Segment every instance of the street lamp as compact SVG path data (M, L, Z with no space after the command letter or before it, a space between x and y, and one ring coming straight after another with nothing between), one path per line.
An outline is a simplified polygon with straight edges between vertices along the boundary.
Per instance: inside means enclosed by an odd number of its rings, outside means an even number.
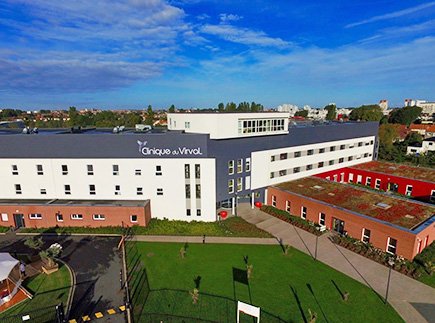
M235 216L238 216L237 210L238 202L238 194L239 193L235 192Z
M385 304L387 304L388 297L389 291L390 282L391 274L392 269L395 263L394 259L391 256L388 261L389 268L389 272L388 277L387 286L385 300Z

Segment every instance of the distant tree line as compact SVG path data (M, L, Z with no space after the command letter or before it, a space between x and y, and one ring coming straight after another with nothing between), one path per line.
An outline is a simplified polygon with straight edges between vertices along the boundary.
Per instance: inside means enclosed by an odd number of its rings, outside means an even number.
M218 106L218 111L221 112L259 112L264 110L264 106L255 102L250 102L252 103L246 102L240 102L237 106L237 104L233 102L229 102L224 105L224 103L219 103Z

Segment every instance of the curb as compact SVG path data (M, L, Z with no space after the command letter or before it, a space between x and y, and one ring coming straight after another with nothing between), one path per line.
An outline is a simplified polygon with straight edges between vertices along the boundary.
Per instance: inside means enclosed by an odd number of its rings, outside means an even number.
M68 317L69 317L70 310L72 306L72 302L73 296L75 292L76 282L76 277L74 272L70 266L64 261L60 259L56 259L56 260L61 262L64 266L65 265L69 272L71 281L71 287L68 295L66 307L66 311L65 316Z
M17 232L16 235L19 236L51 236L55 237L60 236L93 236L112 237L120 237L123 235L121 234L106 234L100 233L102 234L84 233L44 233L26 232Z

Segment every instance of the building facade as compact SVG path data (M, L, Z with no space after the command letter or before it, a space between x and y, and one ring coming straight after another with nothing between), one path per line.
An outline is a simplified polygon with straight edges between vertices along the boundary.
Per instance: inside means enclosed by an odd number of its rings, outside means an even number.
M288 127L287 113L168 113L168 132L146 132L122 131L118 133L97 130L67 131L41 131L31 134L15 133L11 130L0 132L0 176L3 180L0 189L0 198L19 205L22 199L26 200L123 201L149 201L151 217L184 220L214 221L218 219L217 208L228 207L233 212L237 202L248 201L252 203L265 200L265 189L271 185L369 161L376 157L378 123L337 123Z

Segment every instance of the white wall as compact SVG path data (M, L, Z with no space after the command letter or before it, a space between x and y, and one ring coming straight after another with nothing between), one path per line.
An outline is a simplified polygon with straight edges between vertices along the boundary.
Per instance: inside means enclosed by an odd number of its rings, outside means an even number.
M216 197L215 159L196 159L37 159L0 159L0 178L2 179L0 187L0 199L54 199L117 200L150 200L152 218L167 218L171 219L212 221L216 219L215 201ZM184 164L190 164L191 176L192 198L195 194L195 164L201 164L201 170L201 216L196 216L196 203L192 203L192 216L186 216L185 183ZM96 184L96 195L89 195L89 184ZM16 195L14 184L21 184L22 190L22 195ZM94 165L94 175L87 175L87 164ZM36 164L43 165L44 175L37 175ZM119 165L119 175L112 175L112 165ZM65 195L64 184L69 184L71 188L71 195ZM162 165L162 176L156 176L156 165ZM17 165L19 175L12 175L12 165ZM68 165L68 175L62 175L62 165ZM115 185L121 185L121 195L115 195ZM143 187L143 195L137 195L136 187ZM157 188L163 188L163 196L157 196ZM40 189L44 187L47 191L47 195L41 195ZM135 169L141 169L141 175L135 175Z
M289 181L313 175L340 168L351 166L373 160L373 156L374 144L364 145L358 148L358 142L375 142L375 136L358 138L346 140L334 141L321 143L317 144L255 152L251 153L251 189L256 189ZM282 160L271 161L271 156L283 153L293 153L297 151L305 151L311 149L318 149L325 148L325 153L317 153L310 155ZM270 178L270 173L285 169L292 169L295 167L301 167L301 172L278 177ZM310 170L303 170L303 166L310 164L317 165L317 162L325 162L323 167ZM369 154L367 158L362 157L351 161L347 161L347 157L360 155L364 156L365 152ZM344 163L335 162L335 165L328 166L328 160L337 160L344 157ZM354 143L356 147L340 150L340 145L345 144L351 144ZM329 146L335 146L335 151L329 151Z

